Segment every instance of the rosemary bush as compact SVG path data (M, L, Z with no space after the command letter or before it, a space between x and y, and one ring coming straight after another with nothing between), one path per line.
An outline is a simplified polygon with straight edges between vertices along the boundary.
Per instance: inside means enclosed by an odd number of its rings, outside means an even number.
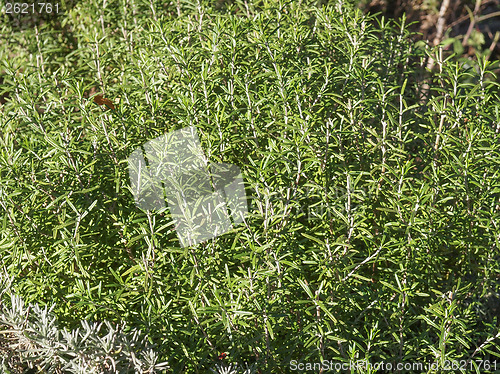
M0 325L19 340L28 339L34 350L6 339L10 352L18 350L19 360L30 358L40 370L84 372L86 363L112 353L123 358L123 368L138 368L123 345L142 342L144 355L151 358L140 370L154 370L155 362L167 372L290 372L294 365L323 362L346 363L352 360L436 363L436 373L454 362L462 372L491 370L476 360L494 361L498 355L500 204L500 100L493 62L460 59L412 42L404 24L367 17L348 2L325 5L305 1L215 2L116 0L101 2L91 0L67 7L61 15L24 27L3 21L0 45L0 199L1 209L0 254L4 276L13 282L2 298ZM214 240L181 249L168 211L144 212L135 207L127 171L127 155L150 139L187 126L196 126L206 155L211 161L235 164L243 171L249 208L244 224ZM431 56L438 70L422 81L421 68ZM98 92L113 102L113 109L95 104L92 99ZM33 320L23 321L31 304ZM229 356L221 362L216 358L223 351ZM375 372L370 367L356 372Z

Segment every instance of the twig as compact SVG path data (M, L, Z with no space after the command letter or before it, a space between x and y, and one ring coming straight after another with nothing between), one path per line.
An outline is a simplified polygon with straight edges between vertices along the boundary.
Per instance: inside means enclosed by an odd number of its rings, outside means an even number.
M446 15L450 2L450 0L444 0L441 5L437 23L437 29L435 37L433 41L433 45L436 46L440 43L443 35L445 23L446 19L445 20ZM435 60L430 55L427 64L427 69L432 70L433 66L434 67ZM480 1L482 0L477 0Z
M500 16L500 11L496 11L498 12L493 12L482 16L477 19L477 23L481 22L487 19L495 17Z
M495 36L489 48L490 54L486 56L486 60L489 60L489 58L493 52L500 37L500 31L497 31L495 34Z
M471 21L469 25L469 27L466 33L462 42L462 46L466 46L467 42L474 27L476 23L476 16L479 11L481 5L481 1L483 0L476 0L476 3L475 8L473 13L473 17L471 17Z
M369 261L378 255L381 250L382 250L383 246L382 244L372 255L366 258L360 263L346 276L342 279L342 282L344 282L362 266Z
M445 116L446 118L445 114L441 114L440 124L439 125L438 132L436 136L436 140L434 146L434 150L437 151L439 144L440 137L442 130L444 122Z
M500 337L500 332L495 335L496 336L491 336L484 341L479 347L477 347L470 357L468 361L468 364L474 356L483 349L486 345L490 343L496 339Z
M444 28L446 19L445 18L450 2L450 0L443 0L440 10L437 23L437 29L435 37L433 40L433 46L437 46L441 41L444 32ZM430 87L428 82L424 82L420 94L420 103L423 104L429 91ZM426 68L430 71L434 68L435 61L431 54L429 55L426 66Z

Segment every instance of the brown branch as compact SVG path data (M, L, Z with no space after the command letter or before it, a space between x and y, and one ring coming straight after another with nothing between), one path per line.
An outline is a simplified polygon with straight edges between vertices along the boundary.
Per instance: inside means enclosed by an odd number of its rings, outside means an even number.
M436 46L440 43L443 36L445 23L446 19L446 14L450 4L450 0L443 0L440 10L437 23L437 29L435 37L432 44ZM430 87L428 82L424 82L421 89L420 94L420 103L422 104L425 102L427 94L429 91ZM427 61L426 68L431 72L435 64L435 60L430 54Z
M486 60L488 60L496 46L500 37L500 31L497 31L495 34L494 38L489 48L490 54L486 56Z
M443 0L440 10L437 23L437 29L435 37L433 41L433 45L436 46L440 43L443 36L445 23L446 19L446 14L451 0ZM427 69L432 70L435 62L431 55L429 56L427 64ZM480 1L482 0L477 0Z
M462 46L466 46L467 42L474 27L476 23L476 16L479 11L481 5L481 1L483 0L476 0L476 3L475 8L473 12L473 16L469 25L469 27L466 33L462 42Z

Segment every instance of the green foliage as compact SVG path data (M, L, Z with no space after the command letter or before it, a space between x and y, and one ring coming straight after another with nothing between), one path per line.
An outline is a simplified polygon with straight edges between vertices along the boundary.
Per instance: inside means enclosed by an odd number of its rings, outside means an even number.
M46 307L42 309L37 305L26 305L19 297L12 295L9 308L3 305L0 311L0 324L9 328L0 332L15 344L0 350L2 358L2 372L12 373L7 369L18 367L14 360L19 359L28 361L36 357L36 367L40 372L49 373L58 373L62 372L71 373L149 373L167 368L165 363L161 364L157 362L157 356L150 344L140 332L135 329L125 329L125 326L114 326L107 322L101 323L82 321L80 328L70 331L58 327L56 318L51 314L51 310ZM9 290L10 286L6 279L1 279L3 293Z
M3 23L0 56L2 82L0 116L0 254L4 272L14 279L12 291L28 302L50 307L62 326L78 327L81 320L123 322L144 332L155 345L160 361L167 361L173 372L208 372L221 351L229 352L229 362L248 363L267 373L289 372L290 362L346 362L350 360L439 362L441 369L448 361L498 358L498 321L492 305L498 304L500 175L499 164L500 132L499 93L491 63L433 55L440 70L433 76L427 98L420 98L417 61L433 52L413 46L404 23L379 22L340 2L326 6L305 2L164 3L132 0L80 2L58 18L20 32ZM138 210L128 186L127 157L139 145L167 132L192 125L197 127L204 150L211 161L236 164L242 169L249 198L249 213L243 225L211 241L181 250L168 211L155 214ZM115 110L94 104L92 94L100 92L115 102Z

